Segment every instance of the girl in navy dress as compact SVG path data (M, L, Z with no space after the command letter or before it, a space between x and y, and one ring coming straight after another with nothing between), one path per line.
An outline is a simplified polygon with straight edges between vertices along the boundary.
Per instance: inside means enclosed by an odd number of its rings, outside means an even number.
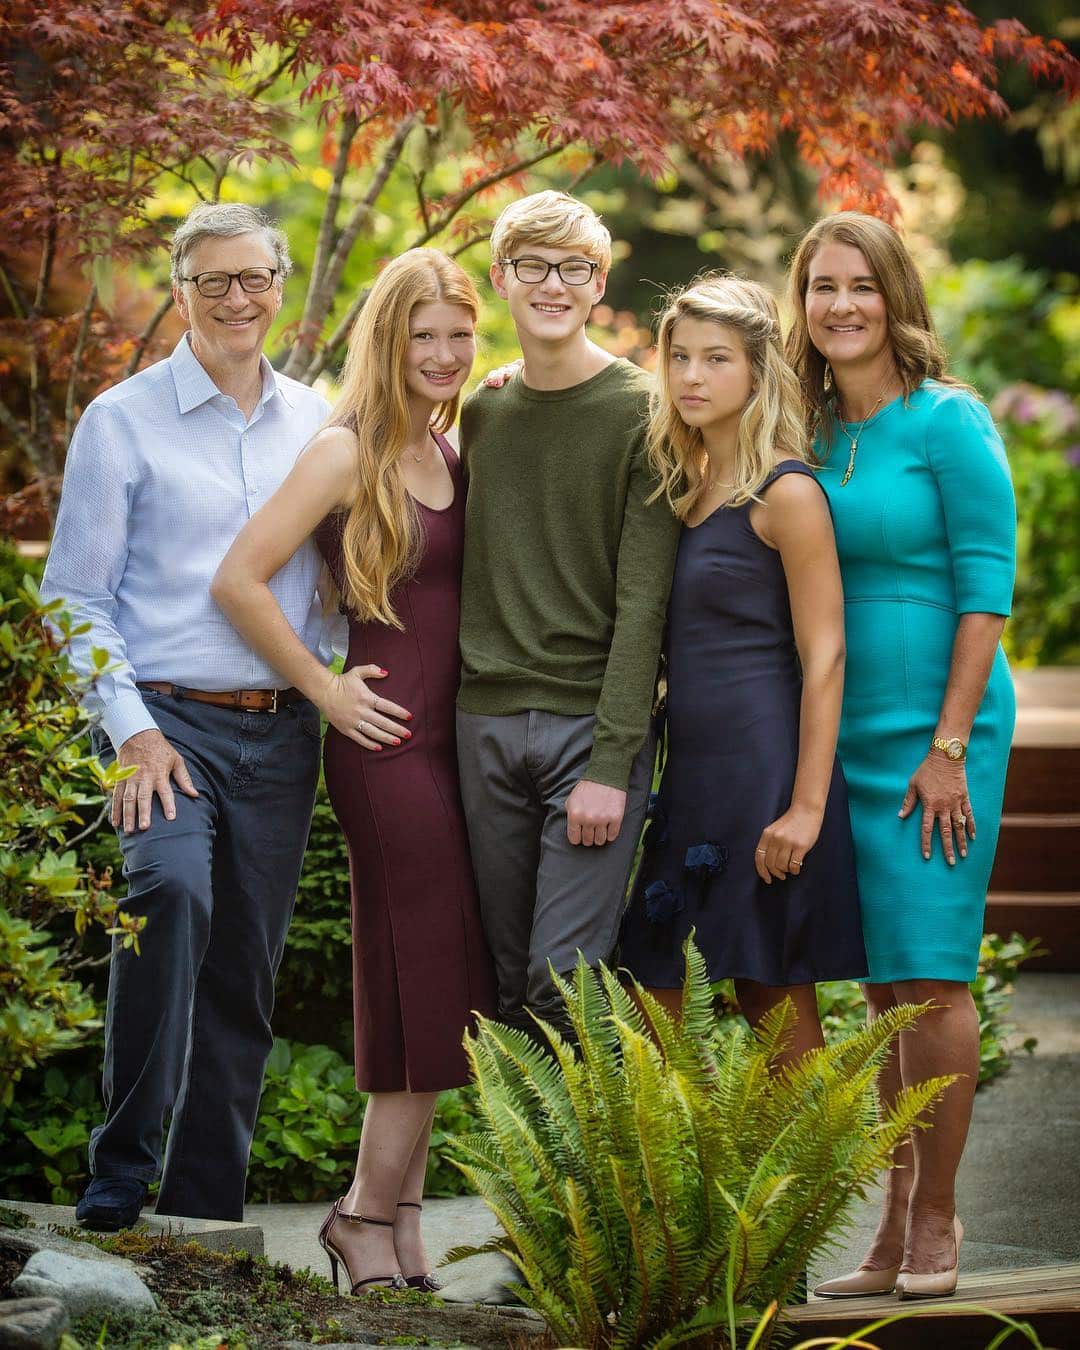
M835 754L843 686L843 596L827 500L808 463L798 383L784 360L775 301L760 285L714 274L697 280L673 300L659 322L657 379L648 444L662 493L684 523L668 612L668 757L622 933L622 962L669 1010L678 1012L684 971L683 942L692 928L713 980L733 976L741 1008L752 1025L786 996L794 1005L798 1022L784 1058L793 1060L822 1043L813 985L820 980L866 976L845 784Z

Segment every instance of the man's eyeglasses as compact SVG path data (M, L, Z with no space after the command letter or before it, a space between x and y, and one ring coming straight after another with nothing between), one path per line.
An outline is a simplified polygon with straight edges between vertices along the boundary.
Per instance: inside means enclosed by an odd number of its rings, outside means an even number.
M237 273L230 273L222 271L210 271L189 277L179 277L180 281L193 283L204 298L221 298L228 294L234 280L238 280L241 288L245 293L256 294L269 290L277 273L277 269L259 267L246 269Z
M597 263L581 259L564 260L558 263L550 263L538 258L525 257L516 259L503 259L500 264L504 267L511 266L519 282L530 284L536 284L544 282L553 270L564 283L571 286L579 286L588 284L599 267Z

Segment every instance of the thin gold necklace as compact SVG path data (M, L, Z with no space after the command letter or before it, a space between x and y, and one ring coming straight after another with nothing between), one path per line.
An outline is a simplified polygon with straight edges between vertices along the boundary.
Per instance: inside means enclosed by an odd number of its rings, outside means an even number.
M840 430L850 443L850 451L848 463L840 483L841 487L846 486L853 475L858 447L859 440L866 425L881 403L889 383L887 378L870 410L859 424L854 436L848 432L843 421L839 422Z
M410 446L406 446L407 453L418 463L422 463L429 456L432 440L429 432L425 442L425 448L422 454L417 455Z

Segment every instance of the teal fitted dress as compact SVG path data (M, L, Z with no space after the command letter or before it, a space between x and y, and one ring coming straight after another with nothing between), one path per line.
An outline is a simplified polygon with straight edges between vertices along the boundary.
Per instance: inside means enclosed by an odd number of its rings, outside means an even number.
M871 982L930 979L970 982L976 974L987 888L996 846L1015 711L1013 686L1004 652L999 646L969 741L966 771L977 836L953 868L945 862L936 828L930 862L920 851L921 806L904 821L897 816L910 777L928 752L945 690L959 615L970 612L1009 613L1015 560L1015 505L1004 448L987 409L970 393L929 380L911 394L885 405L861 430L853 476L841 487L851 442L837 430L831 447L820 438L815 448L823 464L820 476L832 510L844 588L847 656L843 710L838 750L848 789L864 935Z

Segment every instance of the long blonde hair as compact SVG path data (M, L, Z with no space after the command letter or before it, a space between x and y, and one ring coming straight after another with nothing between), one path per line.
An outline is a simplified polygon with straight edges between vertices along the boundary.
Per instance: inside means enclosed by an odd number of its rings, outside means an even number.
M669 301L659 321L657 379L650 403L650 421L647 440L649 460L660 481L649 500L665 497L676 516L685 521L706 489L705 448L701 429L685 424L671 394L668 373L674 326L683 318L707 320L736 330L744 343L752 374L752 391L739 420L733 491L728 504L736 507L755 497L773 467L784 458L808 459L798 380L784 359L776 301L768 291L755 282L722 273L702 274Z
M806 301L812 260L821 247L834 242L860 249L881 289L885 305L890 344L906 399L927 377L958 387L969 388L948 375L946 354L931 316L923 281L910 254L896 230L886 222L865 213L845 210L814 223L802 238L793 257L789 275L789 295L793 324L786 343L787 355L801 382L808 433L813 436L819 433L830 444L837 428L835 383L828 362L812 343L806 317Z
M351 428L358 441L357 489L343 526L343 599L361 620L378 621L400 629L404 627L389 601L393 587L414 571L422 546L421 521L405 484L400 462L411 427L405 373L410 317L416 305L439 301L468 308L476 321L481 303L473 281L454 260L436 249L415 248L394 259L380 272L353 328L342 374L342 391L328 423ZM434 432L446 432L456 421L459 399L457 394L437 406L430 426Z

